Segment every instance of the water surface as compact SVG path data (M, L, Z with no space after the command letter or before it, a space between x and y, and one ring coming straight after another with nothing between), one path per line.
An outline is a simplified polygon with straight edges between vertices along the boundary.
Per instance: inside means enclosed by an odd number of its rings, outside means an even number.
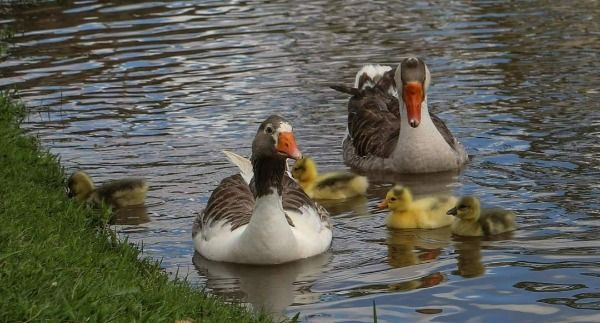
M100 182L123 176L145 176L151 184L146 214L135 214L117 222L115 228L134 242L143 242L145 255L158 258L169 272L183 274L196 285L229 299L240 300L281 313L300 313L305 321L372 321L372 302L376 302L379 321L499 321L509 317L522 321L600 321L600 283L600 93L600 13L597 2L413 1L213 1L135 2L83 0L57 5L3 8L0 22L17 31L7 54L0 61L0 87L17 89L31 111L26 125L54 153L59 154L67 170L86 169ZM447 229L390 231L383 224L386 213L375 207L391 183L375 177L367 199L326 205L334 217L334 243L329 253L305 261L268 268L213 263L194 256L190 224L220 180L236 171L219 152L224 148L247 155L258 123L275 112L292 120L301 151L316 158L322 171L344 169L340 144L346 130L346 97L327 88L326 83L351 84L357 70L366 62L395 64L406 54L420 55L429 64L433 80L429 93L430 109L440 115L474 158L460 175L400 178L419 194L445 192L480 195L486 205L504 207L518 212L519 231L496 239L464 239L452 237Z

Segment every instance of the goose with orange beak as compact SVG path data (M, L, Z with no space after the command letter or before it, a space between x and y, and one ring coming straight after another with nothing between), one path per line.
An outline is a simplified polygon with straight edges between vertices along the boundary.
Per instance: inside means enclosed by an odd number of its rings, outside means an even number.
M313 256L325 252L331 244L332 232L327 211L307 196L303 190L286 172L288 158L299 159L303 156L297 146L291 124L285 119L274 114L261 124L252 143L252 156L250 160L226 151L226 156L240 168L240 173L223 179L212 193L204 210L196 219L192 231L195 248L203 257L216 261L262 265L279 264Z
M423 60L417 57L406 57L395 69L389 66L373 65L364 66L356 75L354 87L340 86L332 86L333 89L352 95L348 103L348 133L343 143L344 160L350 167L363 171L391 171L397 173L427 173L458 170L467 162L468 156L464 147L453 135L442 120L429 111L427 96L431 78L429 69Z

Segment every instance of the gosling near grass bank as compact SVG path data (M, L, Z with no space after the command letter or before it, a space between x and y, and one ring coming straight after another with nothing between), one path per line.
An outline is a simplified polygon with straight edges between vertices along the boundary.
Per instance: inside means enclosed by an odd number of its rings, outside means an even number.
M69 197L74 197L77 201L86 202L98 206L104 203L115 208L143 205L148 188L146 181L140 178L127 178L108 182L96 188L90 176L83 171L77 171L68 178L68 193Z
M471 196L461 198L455 207L447 211L447 214L456 216L456 220L452 223L452 233L461 236L483 236L494 235L516 230L515 214L513 212L498 208L481 209L480 205L480 201L477 197Z
M320 175L318 173L316 164L312 158L308 157L304 157L296 161L292 169L292 175L298 182L308 196L314 199L329 200L343 199L365 195L369 184L366 177L346 172L331 172Z
M457 198L453 196L441 196L425 197L414 201L411 191L405 186L397 185L387 192L386 198L379 204L379 208L389 208L391 212L386 219L386 224L389 228L400 229L430 229L439 228L451 225L454 220L452 216L446 214L447 209L456 204Z

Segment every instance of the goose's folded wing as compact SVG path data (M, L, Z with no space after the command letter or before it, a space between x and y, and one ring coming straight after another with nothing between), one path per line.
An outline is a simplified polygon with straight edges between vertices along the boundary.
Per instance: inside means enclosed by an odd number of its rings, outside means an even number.
M307 207L316 211L319 217L319 221L325 224L326 227L330 227L330 222L329 215L326 209L308 197L304 191L295 181L295 180L288 176L284 176L283 181L283 190L282 194L283 198L283 208L287 211L295 211L302 214L302 208Z
M348 132L356 152L360 156L375 156L383 158L389 157L394 149L398 140L400 128L400 119L390 112L386 110L382 110L376 105L367 102L367 104L349 110L348 121Z
M236 174L222 180L218 187L214 190L209 199L206 207L202 213L198 215L194 228L194 232L208 229L213 225L219 223L220 225L231 224L232 231L239 227L249 223L251 217L254 204L254 197L248 185L240 174Z

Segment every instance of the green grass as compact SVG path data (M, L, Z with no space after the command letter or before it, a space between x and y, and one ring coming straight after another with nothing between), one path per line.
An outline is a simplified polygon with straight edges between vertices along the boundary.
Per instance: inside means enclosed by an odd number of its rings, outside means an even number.
M117 240L107 225L108 217L105 212L93 212L66 198L64 190L64 174L58 158L41 149L37 140L18 127L25 116L24 106L0 94L0 321L38 321L61 322L67 321L168 322L185 319L197 322L255 322L270 321L269 317L251 313L237 305L229 305L194 288L182 280L170 281L156 262L151 260L139 260L139 251L128 243Z

